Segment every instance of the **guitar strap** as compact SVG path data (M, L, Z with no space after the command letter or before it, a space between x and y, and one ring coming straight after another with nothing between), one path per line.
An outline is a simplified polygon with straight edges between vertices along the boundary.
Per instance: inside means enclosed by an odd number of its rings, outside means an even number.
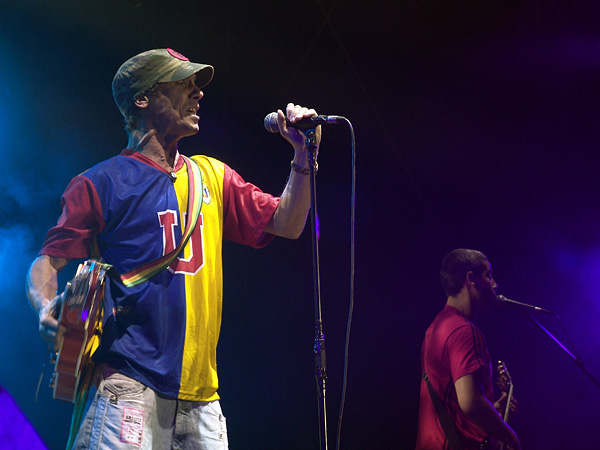
M459 434L455 424L442 400L434 390L426 373L424 371L422 377L425 381L439 420L443 430L452 450L464 450L464 445L459 436Z
M179 245L171 252L156 260L142 265L122 275L121 280L126 287L133 287L146 281L154 276L171 264L180 253L188 241L195 227L202 207L203 185L201 172L197 164L191 159L181 155L188 169L188 180L189 184L188 193L188 217L186 227Z

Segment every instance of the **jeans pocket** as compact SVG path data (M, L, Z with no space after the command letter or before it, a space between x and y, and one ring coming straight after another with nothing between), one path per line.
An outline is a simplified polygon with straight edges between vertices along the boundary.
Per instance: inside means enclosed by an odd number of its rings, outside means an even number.
M102 394L109 396L115 396L119 398L128 398L141 396L147 388L144 384L138 381L119 373L112 373L102 381L99 390Z
M215 426L218 424L217 430L226 433L227 428L226 427L226 419L222 412L221 406L219 401L210 401L206 406L204 410L208 415L213 417L213 423Z

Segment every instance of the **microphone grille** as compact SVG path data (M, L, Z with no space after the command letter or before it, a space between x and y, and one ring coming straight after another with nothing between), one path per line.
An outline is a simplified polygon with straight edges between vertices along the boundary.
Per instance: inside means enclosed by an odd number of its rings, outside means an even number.
M278 133L280 132L278 122L278 116L277 112L273 112L269 114L264 118L264 126L266 130L272 133Z

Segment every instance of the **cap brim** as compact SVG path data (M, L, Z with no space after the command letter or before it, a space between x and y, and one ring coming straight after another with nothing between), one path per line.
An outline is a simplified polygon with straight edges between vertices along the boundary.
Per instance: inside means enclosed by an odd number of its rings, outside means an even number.
M196 74L195 84L200 88L201 88L209 84L212 79L214 73L214 69L212 66L198 63L186 62L186 63L169 74L168 74L158 81L162 83L182 80Z
M196 77L195 82L198 88L202 88L210 83L212 79L214 74L214 70L213 66L207 65L200 65L203 66L196 73Z

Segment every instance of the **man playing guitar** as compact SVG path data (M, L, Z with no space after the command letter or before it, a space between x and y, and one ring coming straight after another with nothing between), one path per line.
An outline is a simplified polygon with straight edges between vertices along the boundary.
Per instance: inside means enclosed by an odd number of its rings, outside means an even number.
M497 412L508 397L504 393L499 401L494 404L491 362L484 336L471 320L479 313L491 309L496 301L495 289L497 285L492 276L491 266L485 255L475 250L458 249L450 253L444 258L440 272L442 284L447 294L446 306L437 316L427 330L422 347L422 361L423 377L421 385L418 435L416 449L421 450L429 449L478 450L486 438L505 443L508 449L520 450L521 446L518 437Z

